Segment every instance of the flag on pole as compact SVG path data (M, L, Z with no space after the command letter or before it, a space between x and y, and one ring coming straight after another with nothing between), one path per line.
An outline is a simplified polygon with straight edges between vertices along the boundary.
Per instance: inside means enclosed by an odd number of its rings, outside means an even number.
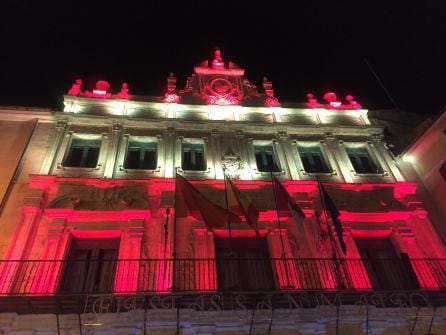
M254 229L257 230L259 211L248 197L237 188L229 177L225 175L225 180L227 193L228 205L230 211L238 215L243 215L246 219L247 223Z
M209 200L193 185L183 177L177 173L176 178L176 187L175 204L178 217L185 216L189 213L198 220L204 221L209 229L220 228L224 227L225 223L230 222L241 222L238 216L215 204Z
M327 230L322 227L322 224L320 219L321 215L321 213L320 212L316 210L315 213L315 217L317 221L318 225L319 246L321 249L325 242L329 237Z
M343 238L343 229L342 224L339 218L340 214L334 202L326 191L322 183L320 183L323 202L324 207L325 205L325 210L329 212L339 241L339 243L344 254L346 253L346 246L345 242Z
M279 213L279 216L286 216L288 217L293 216L293 217L297 216L301 218L305 218L305 215L301 208L297 205L294 199L292 198L284 187L275 176L273 176L274 190L278 209Z

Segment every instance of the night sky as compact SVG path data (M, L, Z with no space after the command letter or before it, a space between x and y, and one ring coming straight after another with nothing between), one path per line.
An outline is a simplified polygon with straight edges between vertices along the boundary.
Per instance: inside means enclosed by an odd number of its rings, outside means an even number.
M174 72L181 88L197 63L212 56L213 47L220 46L224 61L232 61L246 69L245 75L260 88L263 75L272 81L276 96L283 102L304 102L307 93L311 92L321 100L326 91L335 91L341 99L347 94L351 94L367 109L397 108L426 115L436 115L446 104L446 3L442 1L314 1L206 1L136 1L132 2L72 1L47 1L3 0L0 12L0 105L34 106L61 109L63 96L76 78L83 78L83 89L93 90L96 80L105 79L111 84L112 92L118 92L122 82L129 82L131 93L146 95L163 95L166 88L166 78L170 72ZM373 72L379 77L385 89L380 84Z

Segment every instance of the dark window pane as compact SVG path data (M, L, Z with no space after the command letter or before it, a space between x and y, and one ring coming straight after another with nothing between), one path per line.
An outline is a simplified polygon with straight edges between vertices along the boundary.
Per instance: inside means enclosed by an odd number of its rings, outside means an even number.
M144 169L156 169L156 161L157 163L156 155L156 151L150 150L146 150L144 153L144 155L142 167Z
M325 173L329 172L325 162L322 157L317 155L314 155L312 156L314 164L314 171L317 172Z
M365 156L361 156L360 158L362 169L363 167L363 173L375 173L377 172L372 161L371 161L369 157Z
M112 293L115 278L116 260L118 256L119 240L94 239L90 240L81 240L73 239L70 249L68 259L65 263L64 273L62 279L60 289L61 293Z
M124 168L129 169L137 169L139 165L139 157L140 155L139 150L131 149L129 149L127 153L126 162L125 160Z
M234 238L231 240L223 238L216 238L215 242L216 246L217 267L219 290L269 290L274 289L274 284L273 275L271 267L271 260L269 259L266 239L262 238L253 239L245 238Z
M418 288L416 277L410 264L405 262L403 254L401 254L401 258L397 255L389 238L359 238L355 239L365 270L366 270L373 288L378 289L414 289Z
M349 158L353 166L354 170L358 173L364 173L362 172L362 168L361 166L358 162L357 157L354 155L349 154Z
M360 147L356 148L345 148L348 155L352 165L355 171L360 174L371 173L382 173L381 168L377 167L373 160L368 151L365 147Z
M129 169L156 169L157 163L157 143L153 142L131 141L129 144L126 157L124 164L124 168Z
M184 143L182 147L182 170L198 171L202 171L206 170L206 165L204 155L204 146L201 144L196 144Z
M95 168L97 165L97 163L99 155L99 148L94 147L90 147L89 149L88 147L87 155L84 167Z
M97 165L100 150L101 140L96 140L73 139L71 143L69 151L67 156L64 162L64 166L71 167L82 167L95 168Z
M82 148L72 148L70 154L65 163L65 166L72 167L80 167L81 165L82 157L84 149Z
M319 146L300 146L298 149L299 153L304 169L308 173L329 173L330 171L326 162L322 154L321 150Z
M260 172L276 172L280 171L275 159L274 152L272 146L256 146L254 147L257 170Z
M192 166L191 153L190 151L185 151L183 152L182 169L185 170L192 170Z

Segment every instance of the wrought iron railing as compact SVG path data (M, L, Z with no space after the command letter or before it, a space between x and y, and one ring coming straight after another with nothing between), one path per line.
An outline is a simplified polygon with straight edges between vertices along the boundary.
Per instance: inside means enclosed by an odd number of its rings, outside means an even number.
M113 293L225 292L244 291L264 292L269 291L336 290L433 290L446 289L446 259L306 259L300 258L252 259L228 258L224 259L145 259L110 260L105 259L93 260L38 260L0 261L0 295L35 295Z

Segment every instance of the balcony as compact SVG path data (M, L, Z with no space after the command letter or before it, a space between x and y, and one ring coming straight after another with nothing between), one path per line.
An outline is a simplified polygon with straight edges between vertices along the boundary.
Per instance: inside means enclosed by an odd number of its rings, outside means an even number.
M82 310L87 296L129 296L133 295L190 297L188 301L201 294L230 294L239 293L251 295L269 294L273 295L318 292L333 294L346 293L357 295L373 292L423 292L443 303L442 293L446 292L446 259L377 259L373 260L361 259L304 259L300 258L254 259L227 258L223 259L151 259L111 260L107 259L75 260L44 260L0 261L0 312L51 312L56 311L73 312Z

